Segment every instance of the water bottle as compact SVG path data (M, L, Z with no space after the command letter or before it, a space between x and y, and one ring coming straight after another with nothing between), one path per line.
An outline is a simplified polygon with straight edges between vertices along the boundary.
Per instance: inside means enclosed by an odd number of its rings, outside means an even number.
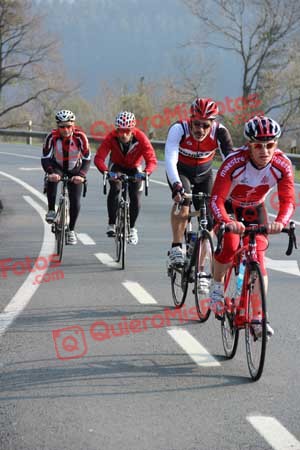
M197 238L197 234L195 232L191 232L190 235L189 245L188 250L188 256L191 257L193 253L194 246Z
M239 296L241 295L243 282L245 269L245 261L243 258L240 263L239 269L239 273L237 278L236 281L236 292L237 296Z

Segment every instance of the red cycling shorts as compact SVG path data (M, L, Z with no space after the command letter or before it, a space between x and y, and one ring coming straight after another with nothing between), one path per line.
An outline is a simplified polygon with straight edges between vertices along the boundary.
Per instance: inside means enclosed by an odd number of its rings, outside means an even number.
M215 259L222 264L226 264L232 262L234 255L239 247L240 237L239 235L232 233L225 233L224 235L222 248L221 252L217 255L215 255ZM259 262L262 274L263 275L267 275L264 258L265 251L268 246L268 241L265 235L256 235L257 252L258 262ZM243 240L245 245L247 245L249 241L249 236L246 236Z

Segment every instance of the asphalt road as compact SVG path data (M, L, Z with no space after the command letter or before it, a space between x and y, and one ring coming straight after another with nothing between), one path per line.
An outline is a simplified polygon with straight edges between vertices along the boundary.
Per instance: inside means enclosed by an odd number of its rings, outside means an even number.
M47 269L47 261L54 252L54 239L43 219L46 209L45 198L42 194L43 174L40 168L40 148L21 145L0 144L0 195L4 208L0 215L0 280L1 284L0 315L1 388L0 397L0 450L80 449L133 450L300 449L299 330L299 250L289 258L285 256L287 241L285 234L273 236L268 250L269 278L268 308L275 335L268 344L265 368L262 378L256 384L250 380L246 360L243 332L236 357L226 361L223 351L219 322L211 317L207 323L201 325L191 317L183 323L174 314L169 280L166 274L166 256L170 241L169 211L171 202L162 164L151 179L149 198L143 198L143 207L138 222L140 242L136 247L128 247L127 269L123 271L110 262L114 256L113 240L106 238L106 200L101 191L101 181L97 170L90 169L88 195L83 201L77 229L81 239L76 246L66 246L61 265L53 264ZM132 330L135 318L143 324L138 333ZM186 309L188 313L194 304L190 289ZM299 204L295 216L299 228Z

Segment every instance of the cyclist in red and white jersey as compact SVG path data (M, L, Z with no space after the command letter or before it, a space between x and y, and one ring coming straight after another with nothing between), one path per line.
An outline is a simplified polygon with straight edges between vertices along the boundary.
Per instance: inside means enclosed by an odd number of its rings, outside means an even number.
M238 234L242 234L246 226L252 224L261 224L266 225L270 234L280 233L283 227L287 225L295 209L295 197L293 171L291 162L277 146L281 131L280 127L277 122L266 116L255 116L245 123L244 134L248 141L246 145L238 149L228 156L219 169L213 187L211 199L211 207L214 218L218 223L223 222L229 225L233 233L228 233L224 235L223 247L221 253L214 258L214 281L211 294L211 306L219 319L224 303L224 292L223 283L225 272L239 245L239 238ZM278 190L279 206L278 215L274 221L269 223L265 206L265 199L268 193L276 185ZM267 236L257 235L257 242L258 257L267 289L267 274L264 261L264 251L268 245ZM272 336L274 332L268 323L268 334ZM233 215L234 219L229 215Z
M41 162L44 170L48 175L48 179L46 188L48 203L48 211L46 215L46 221L51 224L55 217L55 204L57 192L57 184L61 179L62 175L65 174L69 176L68 190L70 202L70 217L69 230L66 237L66 244L73 245L77 243L77 239L75 231L75 226L80 210L80 202L82 190L82 184L85 180L90 166L91 158L88 139L85 133L80 129L75 126L75 114L69 110L62 110L57 112L55 118L57 125L57 129L53 129L46 137L43 147L43 154Z
M218 114L218 108L216 103L210 99L204 98L196 98L190 107L190 119L176 122L169 129L165 147L165 160L167 177L174 201L179 202L184 192L191 193L191 184L194 184L193 193L211 193L213 181L212 162L218 148L223 158L233 150L232 140L229 131L221 124L215 120ZM171 213L171 223L173 235L172 247L169 253L169 264L179 267L184 265L184 255L182 247L182 242L188 218L189 208L189 200L185 200L179 214L175 214L176 205L174 203ZM212 218L208 209L209 217L209 229L212 229ZM195 209L199 209L199 200L193 201Z
M157 161L154 149L151 143L145 134L136 127L136 120L134 114L128 111L122 111L117 116L115 120L115 125L116 129L107 134L104 140L98 148L94 161L95 165L101 173L108 171L119 173L124 173L130 176L138 174L141 170L142 159L145 161L145 165L144 172L150 175L156 167ZM142 181L133 182L129 181L130 211L130 232L128 242L133 245L138 244L138 232L135 224L138 217L141 206L141 198L143 186ZM107 235L112 238L115 234L115 225L118 202L118 198L121 188L121 182L117 179L109 178L110 188L107 200L108 220ZM109 154L109 163L104 162Z

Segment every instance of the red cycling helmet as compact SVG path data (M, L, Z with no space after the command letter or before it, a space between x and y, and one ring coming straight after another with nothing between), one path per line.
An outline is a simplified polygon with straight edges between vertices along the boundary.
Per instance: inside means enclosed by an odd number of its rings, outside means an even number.
M209 98L196 98L192 104L190 108L190 117L195 119L214 120L219 113L219 112L217 104L212 100Z
M244 135L249 141L256 142L254 141L265 142L270 141L275 139L276 141L280 137L281 133L281 129L278 123L274 120L268 117L264 116L254 116L249 120L245 123L244 130Z

